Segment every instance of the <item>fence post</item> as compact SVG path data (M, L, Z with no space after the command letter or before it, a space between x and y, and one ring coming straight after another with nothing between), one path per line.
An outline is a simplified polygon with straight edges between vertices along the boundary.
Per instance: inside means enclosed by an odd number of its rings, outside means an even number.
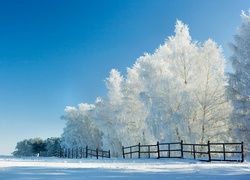
M196 159L196 153L195 144L193 144L193 149L194 159Z
M148 156L150 159L150 144L148 147Z
M158 159L160 158L160 153L159 142L157 140L157 147Z
M208 154L209 160L207 161L211 162L211 158L210 147L210 142L209 140L207 144L208 148Z
M110 149L108 152L108 158L110 158Z
M223 142L223 156L224 162L226 159L225 146L225 145Z
M244 162L244 146L242 141L241 146L242 158L241 162Z
M168 143L168 157L170 158L171 157L170 152L170 143Z
M86 158L88 158L88 146L86 146Z
M96 156L98 160L98 147L96 150Z
M123 158L124 160L125 158L124 146L122 146Z
M140 158L140 142L138 145L138 158Z
M183 140L181 140L181 158L183 158L184 157L183 152Z

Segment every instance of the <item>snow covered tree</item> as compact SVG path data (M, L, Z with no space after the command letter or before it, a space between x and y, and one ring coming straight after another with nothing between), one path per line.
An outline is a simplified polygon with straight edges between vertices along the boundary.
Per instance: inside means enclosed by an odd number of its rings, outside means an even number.
M150 114L146 120L151 131L157 140L167 142L183 139L187 136L187 119L183 116L187 116L187 112L183 110L189 108L187 94L185 90L185 86L190 79L189 74L193 71L194 67L190 65L196 60L192 57L196 54L195 47L196 49L195 43L191 43L191 37L189 36L188 27L181 22L177 20L175 31L176 35L168 38L163 45L158 48L153 55L145 54L145 56L138 59L137 63L141 66L140 75L145 85L144 99L149 101L144 104L151 105L148 107Z
M73 107L66 107L65 112L66 110L67 114L68 115L62 116L62 119L66 120L66 126L61 137L61 146L64 148L75 148L84 147L88 145L91 148L98 148L102 147L101 137L102 139L102 134L93 122L89 114L89 113L94 107L93 105L83 104L78 104L78 109Z
M109 91L108 94L109 102L112 104L119 104L122 100L122 96L123 98L121 91L121 85L124 79L121 75L116 69L112 69L110 72L110 75L107 79L106 77L105 84L106 86Z
M32 146L32 152L37 155L40 156L40 154L46 151L46 145L45 141L40 138L35 138L31 140Z
M121 85L123 81L123 78L117 70L113 69L110 71L110 75L109 77L105 79L105 84L108 90L108 99L105 99L97 98L95 105L95 109L91 112L91 116L93 117L94 124L95 123L103 134L102 138L103 146L104 149L110 149L112 154L112 156L119 156L122 145L121 141L119 139L119 131L121 131L121 122L118 116L121 111L121 105L123 96L121 90Z
M15 149L16 149L12 154L15 156L35 156L44 155L46 151L46 142L40 138L33 138L28 140L26 139L22 141L18 142Z
M241 16L243 21L238 30L238 34L234 36L235 43L230 45L231 49L232 47L233 54L231 58L232 67L234 71L233 73L229 73L229 96L231 99L234 108L232 118L232 124L234 124L237 136L240 140L244 141L249 152L250 148L250 8L249 10L249 14L245 14L243 11Z
M122 108L123 110L120 117L123 121L124 122L123 127L123 138L127 133L127 138L122 140L124 146L128 146L131 144L138 144L139 142L143 144L150 144L155 143L156 139L154 137L148 129L148 125L145 120L147 117L149 113L148 109L146 107L143 102L143 94L145 90L145 88L138 71L139 70L136 64L132 68L128 68L127 71L127 75L125 80L123 84L123 88L122 90L124 98L123 99Z
M132 144L145 143L150 138L145 138L147 135L147 128L144 120L147 114L143 108L143 104L138 99L140 91L140 82L135 80L136 78L136 72L128 69L128 76L125 82L124 79L117 70L111 70L109 78L107 78L105 83L108 90L108 99L101 99L97 100L93 114L95 122L103 133L103 144L105 149L110 149L113 156L121 156L122 150L121 152L122 145L127 146Z
M122 144L118 137L119 134L118 134L122 127L120 127L120 123L117 119L116 116L119 111L120 106L118 104L117 106L110 104L110 102L106 99L97 98L95 105L95 108L92 113L92 116L95 123L99 129L103 134L102 139L103 149L107 149L111 150L112 156L115 157L119 156L121 152L120 150L122 146Z
M15 150L12 154L15 156L33 156L35 155L33 151L33 146L31 140L29 140L25 139L25 140L18 142L16 146Z
M142 82L138 79L138 75L135 69L128 69L128 74L126 80L123 78L117 70L111 70L110 75L105 82L107 89L109 90L108 95L108 99L97 99L95 104L95 108L91 113L94 121L103 133L103 145L104 149L110 149L114 157L121 156L122 151L121 150L122 146L128 146L132 144L138 144L139 142L148 144L151 138L148 134L147 126L145 122L145 118L147 117L147 112L145 111L143 103L139 100L139 96L142 90Z
M221 48L217 47L216 43L209 39L204 44L200 51L198 63L196 72L199 72L199 77L194 77L193 86L193 94L196 99L197 105L195 112L196 118L195 122L197 119L199 124L195 123L191 126L195 127L199 127L195 131L200 138L199 142L202 143L206 142L207 140L211 140L216 142L221 141L230 141L230 115L232 110L231 105L227 100L226 95L226 79L224 73L224 65L225 61L222 52Z
M225 87L226 83L224 75L224 59L220 48L211 40L206 41L203 46L192 40L189 34L188 27L181 22L177 20L175 31L176 35L170 37L152 55L147 54L137 60L140 77L144 84L145 88L143 94L144 103L147 104L150 113L146 120L151 131L154 135L156 139L164 141L174 141L182 139L196 143L203 143L209 140L221 140L227 138L229 128L228 123L231 110L230 105L226 100Z
M48 138L45 142L46 146L46 156L51 157L59 157L60 155L61 147L60 142L61 144L61 140L60 138L50 137L52 138Z

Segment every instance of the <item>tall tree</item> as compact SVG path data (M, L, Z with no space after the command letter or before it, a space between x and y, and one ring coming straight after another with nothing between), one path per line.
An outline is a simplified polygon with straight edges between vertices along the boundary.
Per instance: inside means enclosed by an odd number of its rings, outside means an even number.
M195 97L197 105L195 112L196 120L199 124L197 127L197 122L193 123L194 131L200 138L199 142L202 143L206 142L207 140L220 141L230 141L230 116L232 108L230 102L227 101L226 94L226 79L224 73L224 65L225 61L222 52L221 48L217 46L215 42L209 39L205 42L200 50L197 63L196 71L198 76L193 78L193 92L192 92Z
M228 136L229 126L228 126L230 111L231 113L230 103L226 101L225 87L226 83L224 73L224 60L221 48L216 45L212 40L208 40L202 45L192 40L189 34L188 26L177 20L175 31L175 35L168 38L152 55L146 54L137 61L140 76L145 88L142 94L144 98L144 103L148 105L149 115L146 120L150 128L156 139L164 141L174 141L182 139L199 143L203 143L209 140L223 140Z
M242 19L242 22L238 29L238 34L234 36L235 43L230 45L234 55L231 56L231 61L234 72L229 74L229 96L232 101L234 109L232 118L232 122L235 126L236 134L243 142L244 140L249 152L250 148L250 8L249 10L249 14L245 14L243 11L241 15Z

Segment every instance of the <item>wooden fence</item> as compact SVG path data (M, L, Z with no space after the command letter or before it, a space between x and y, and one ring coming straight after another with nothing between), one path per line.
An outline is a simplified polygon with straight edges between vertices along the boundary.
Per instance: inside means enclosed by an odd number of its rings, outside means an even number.
M91 158L96 157L97 159L100 158L110 158L110 150L106 151L98 149L91 149L86 146L85 148L79 147L81 148L72 148L62 149L60 153L60 157L63 158L86 158L90 157Z
M243 143L211 143L208 140L207 144L187 144L182 142L166 143L161 143L157 142L157 144L153 145L141 145L140 143L137 145L126 147L122 147L123 157L129 156L131 158L138 158L145 157L149 158L153 157L158 158L192 158L207 161L237 161L244 162L244 154Z

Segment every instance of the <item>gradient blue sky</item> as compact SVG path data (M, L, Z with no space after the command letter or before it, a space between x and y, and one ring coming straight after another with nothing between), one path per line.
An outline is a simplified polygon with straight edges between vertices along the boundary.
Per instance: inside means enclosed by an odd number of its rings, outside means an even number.
M14 151L16 143L22 140L36 137L47 138L60 136L66 123L59 118L64 112L65 106L75 106L80 102L93 103L97 97L105 97L107 92L103 80L109 76L109 71L114 67L126 75L126 67L131 67L139 56L146 52L152 53L169 36L174 34L174 26L177 18L189 25L192 38L201 42L211 38L223 47L225 56L227 60L231 53L227 46L227 42L233 42L233 36L241 22L241 10L247 11L250 6L250 1L244 0L124 0L0 0L0 154L9 154Z

